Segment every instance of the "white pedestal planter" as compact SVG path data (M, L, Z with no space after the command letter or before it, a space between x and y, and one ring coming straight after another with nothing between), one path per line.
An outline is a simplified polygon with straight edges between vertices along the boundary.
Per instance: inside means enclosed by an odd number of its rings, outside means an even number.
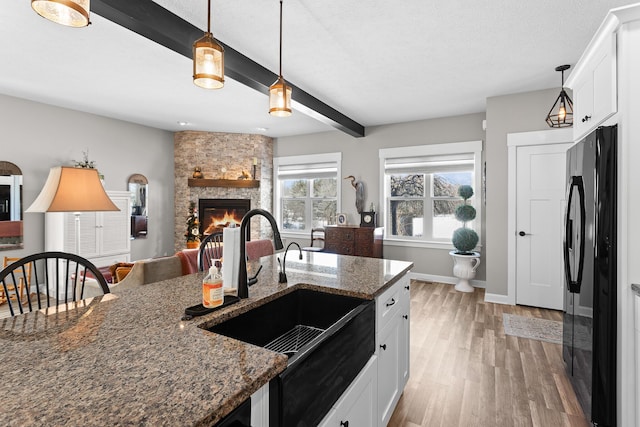
M474 278L477 269L480 264L480 253L474 252L469 255L465 255L457 254L456 251L450 251L449 253L452 257L454 261L453 272L454 276L459 279L458 283L454 286L456 290L462 292L473 292L474 288L470 285L469 280Z

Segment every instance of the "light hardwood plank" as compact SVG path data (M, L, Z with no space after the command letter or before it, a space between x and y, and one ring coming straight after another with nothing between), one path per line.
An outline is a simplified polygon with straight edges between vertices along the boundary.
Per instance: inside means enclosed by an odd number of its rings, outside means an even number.
M565 372L561 345L505 335L502 317L503 313L561 321L561 312L530 307L501 305L484 302L484 290L476 289L474 293L465 294L455 291L452 285L417 281L413 281L411 289L411 377L389 424L394 427L516 426L529 427L555 426L588 427L588 423L584 416Z

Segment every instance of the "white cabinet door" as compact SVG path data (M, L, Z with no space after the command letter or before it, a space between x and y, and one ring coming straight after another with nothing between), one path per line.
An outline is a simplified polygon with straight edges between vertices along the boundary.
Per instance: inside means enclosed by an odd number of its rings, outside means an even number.
M380 334L378 349L378 396L377 400L378 416L378 426L386 426L389 421L402 392L401 379L399 374L401 354L400 350L401 332L401 317L397 315L390 321Z
M374 355L340 399L335 406L335 418L330 418L334 424L326 424L327 426L331 425L337 427L355 427L364 426L368 427L376 425L376 414L377 374L377 359Z
M399 353L399 362L400 394L401 394L404 387L408 381L410 373L410 350L409 352L410 344L410 309L408 304L401 306L400 320Z
M593 50L591 55L584 58L585 65L579 75L571 76L574 82L572 87L574 92L574 140L580 140L617 111L616 35L612 34L608 37L604 38L597 48Z
M267 381L259 390L252 394L251 399L251 427L269 427L269 384Z
M99 224L101 240L101 255L108 255L129 252L130 248L130 200L126 198L112 196L113 202L121 211L105 212L98 213L101 220Z

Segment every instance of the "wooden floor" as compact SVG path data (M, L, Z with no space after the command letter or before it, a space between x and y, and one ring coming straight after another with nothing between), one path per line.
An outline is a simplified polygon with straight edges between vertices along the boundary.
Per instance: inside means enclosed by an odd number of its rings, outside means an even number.
M562 312L526 307L484 303L484 290L477 288L473 294L457 293L452 285L413 281L411 291L411 346L410 379L388 426L543 426L547 427L566 426L590 426L583 414L564 370L561 345L505 335L502 320L503 313L557 320L562 320Z

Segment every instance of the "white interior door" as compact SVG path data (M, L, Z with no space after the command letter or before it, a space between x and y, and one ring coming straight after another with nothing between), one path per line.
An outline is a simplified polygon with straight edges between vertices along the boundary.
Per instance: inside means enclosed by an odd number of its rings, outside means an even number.
M517 147L516 162L516 304L561 310L563 306L563 298L564 294L562 246L563 242L563 218L565 206L566 152L571 143Z

